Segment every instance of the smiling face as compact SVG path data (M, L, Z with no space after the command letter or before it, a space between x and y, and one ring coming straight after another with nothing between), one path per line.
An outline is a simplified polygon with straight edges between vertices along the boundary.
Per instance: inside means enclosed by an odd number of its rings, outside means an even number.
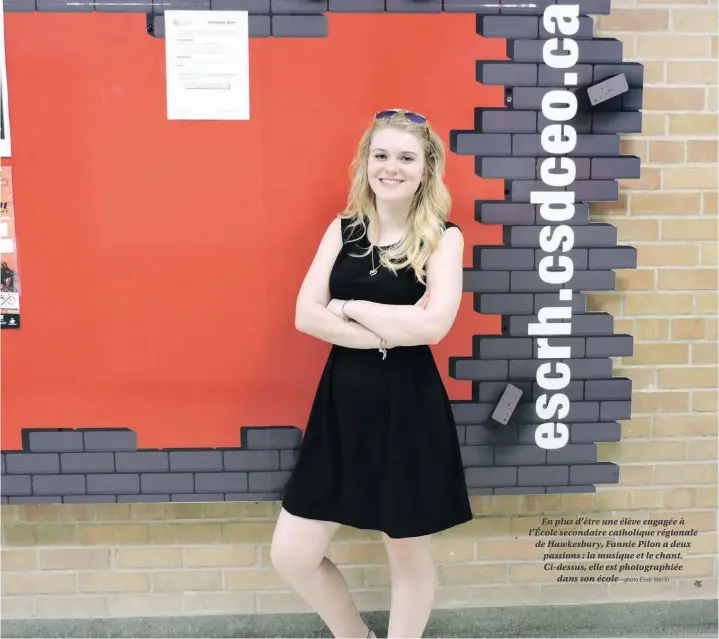
M371 140L367 167L367 176L371 187L378 201L411 201L420 185L424 170L424 152L420 140L412 133L392 128L381 128L374 133Z

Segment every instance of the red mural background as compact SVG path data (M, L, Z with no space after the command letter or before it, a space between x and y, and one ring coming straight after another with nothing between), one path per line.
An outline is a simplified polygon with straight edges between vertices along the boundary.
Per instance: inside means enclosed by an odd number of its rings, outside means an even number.
M21 428L127 427L137 432L139 448L238 446L240 426L304 425L329 346L294 330L294 306L299 287L326 225L345 206L349 164L357 141L375 110L400 106L424 112L448 145L450 129L473 129L473 107L503 105L503 87L485 87L474 82L475 60L506 59L503 41L478 37L472 15L329 15L330 35L324 39L254 39L250 41L251 119L246 122L167 122L163 40L146 35L143 14L6 14L6 42L12 136L16 228L23 287L22 329L2 332L2 449L19 449ZM451 218L465 230L465 266L471 265L473 244L500 244L500 229L474 222L474 199L503 199L503 181L474 177L474 158L448 152L447 182L455 202ZM471 335L499 332L499 318L476 315L466 293L454 329L433 351L452 399L470 398L470 384L448 378L447 357L471 355Z

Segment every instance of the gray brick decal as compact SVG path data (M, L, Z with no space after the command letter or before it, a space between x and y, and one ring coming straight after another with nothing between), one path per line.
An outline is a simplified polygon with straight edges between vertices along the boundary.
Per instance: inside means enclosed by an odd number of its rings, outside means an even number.
M115 464L113 452L82 452L80 453L62 453L60 456L62 473L111 473L115 471Z
M35 10L39 12L80 12L82 13L94 11L94 4L92 0L88 0L87 2L75 2L72 0L35 0Z
M58 429L56 430L46 430L26 431L23 435L23 448L31 452L59 452L84 451L83 432L69 429Z
M538 81L539 86L548 87L559 87L564 84L565 70L552 67L544 64L539 64ZM572 72L577 74L577 85L581 87L592 83L593 73L593 68L591 65L579 64L572 68Z
M270 15L270 0L210 0L210 5L212 10L238 10L247 11L251 14L255 14Z
M642 64L622 62L622 45L618 40L593 38L594 19L583 17L576 39L580 55L576 67L556 70L543 63L544 40L548 37L538 17L477 15L477 34L507 38L508 61L478 61L475 73L479 83L505 85L505 108L475 108L473 130L451 131L450 142L453 153L475 156L475 173L484 179L505 179L505 202L476 201L475 218L483 224L503 224L502 246L474 246L472 267L465 269L465 291L474 293L474 311L501 315L501 336L474 336L471 355L449 358L450 376L472 381L472 399L452 403L459 429L464 425L465 445L476 444L494 451L492 463L475 464L466 469L471 488L491 488L495 494L594 492L594 484L618 482L617 465L597 461L597 443L621 440L620 420L631 418L631 379L612 377L612 357L632 355L633 337L615 334L611 314L587 312L583 292L615 289L615 269L637 267L637 249L619 245L615 226L590 221L588 202L618 200L618 180L640 178L640 158L620 155L620 133L641 132ZM572 379L561 391L569 402L564 420L569 429L567 441L560 448L542 448L534 431L546 416L540 416L534 403L544 394L553 395L537 383L541 366L566 365ZM560 154L542 147L541 132L554 123L541 112L547 92L563 90L567 71L576 74L577 113L567 122L576 132L576 145ZM482 425L509 383L524 392L509 426L494 429L504 435L502 443ZM539 204L532 202L532 193L558 193L571 191L575 214L564 220L545 219ZM586 88L623 73L630 91L592 107L586 97ZM574 160L574 178L560 187L544 184L542 170L557 174L557 162L543 159L562 154ZM546 246L548 230L561 224L571 229L571 246L564 250ZM570 258L573 271L566 281L554 284L539 272L544 259L548 272L559 271L557 257ZM565 314L550 319L570 330L550 330L547 336L530 333L530 327L549 321L538 314L561 308ZM608 0L580 0L582 14L608 14ZM543 354L539 341L544 337L543 347L555 349L553 356ZM504 475L497 467L506 465L514 467ZM464 456L466 466L474 459Z
M35 0L4 0L4 12L34 12L36 9Z
M584 15L592 14L599 15L605 15L610 13L610 0L557 0L557 4L562 5L570 4L579 6L579 14Z
M594 19L588 16L581 16L578 18L579 26L579 30L570 37L576 40L593 39ZM539 39L548 39L556 37L556 33L550 34L544 27L543 21L539 18L538 22L539 26Z
M477 33L485 37L492 38L537 38L539 30L539 16L490 16L478 15L476 25Z
M163 14L166 9L181 10L207 10L211 9L210 0L153 0L153 6L152 11L156 14ZM100 3L104 2L104 0L95 0L95 2ZM113 6L111 2L109 6Z
M572 335L609 335L613 334L614 324L613 318L610 314L601 312L593 312L573 317L572 328ZM529 325L538 321L538 315L531 315L527 316L513 316L508 319L504 325L509 328L505 328L504 332L510 335L528 335Z
M109 0L106 2L102 2L99 0L95 0L94 5L94 10L97 12L136 12L140 11L149 12L153 12L154 9L152 0L142 0L138 2L131 0ZM92 6L92 2L88 3Z
M87 430L83 431L84 450L89 451L132 451L137 450L137 438L136 433L128 429L104 429L100 430Z
M443 10L443 0L386 0L386 11L394 13L396 12L403 13L441 13Z
M128 429L29 429L22 432L23 451L2 451L0 491L6 504L30 503L171 502L273 500L280 499L301 442L302 434L298 428L290 426L261 427L249 426L239 429L239 447L224 449L187 449L137 450L137 434Z
M577 40L578 56L578 62L583 64L594 63L607 63L622 62L623 44L620 40L605 38L595 38L590 40ZM534 40L519 39L507 41L507 56L517 62L530 62L541 63L544 59L543 52L544 40L538 39Z
M535 86L537 81L537 64L519 64L502 62L488 63L477 62L476 80L486 85L499 85L503 86L508 84L508 82L517 86Z
M384 13L385 9L385 0L329 0L329 11L339 13Z
M271 20L271 32L273 37L327 37L328 33L328 24L326 15L273 15Z
M533 112L514 112L507 109L492 108L475 110L475 129L484 133L532 133L537 131L537 114ZM479 154L478 159L483 158Z
M444 11L450 13L494 14L500 14L500 6L499 2L494 2L486 0L443 0Z
M32 453L10 452L3 456L2 473L15 474L55 474L60 472L60 455L49 453Z
M314 14L325 13L328 9L328 4L327 0L270 0L270 12L273 14L301 14L305 13Z
M449 375L472 383L472 399L452 402L468 485L472 494L594 493L596 484L619 482L619 466L597 460L597 443L621 441L621 421L631 418L632 380L612 375L612 357L632 355L633 337L615 334L611 314L587 311L585 292L615 289L617 270L637 267L637 249L618 245L617 228L591 220L589 202L618 200L618 180L640 178L641 158L620 153L620 135L642 131L644 65L624 61L620 40L594 37L595 16L609 14L611 0L556 0L558 4L579 4L578 63L569 69L552 68L543 60L543 47L549 37L540 15L554 0L504 5L483 0L143 0L97 0L81 3L64 0L3 0L7 12L145 12L148 34L163 38L165 9L248 10L250 37L319 38L330 37L327 13L462 13L475 15L477 36L506 39L507 60L476 61L473 72L478 83L505 87L505 107L473 108L474 129L449 131L450 151L475 157L474 172L483 179L504 179L505 200L476 200L474 211L478 223L504 225L501 246L474 246L472 266L464 270L464 291L472 293L474 312L501 316L501 334L474 336L469 351L449 359ZM139 450L136 433L126 428L28 429L22 433L22 451L2 451L1 503L165 502L280 499L301 442L302 432L294 426L241 426L237 448ZM536 430L544 420L534 404L549 392L538 383L540 371L556 377L562 364L572 372L566 388L568 440L561 448L543 448ZM574 147L560 154L543 147L542 132L555 122L541 111L546 93L565 89L566 73L575 74L578 111L568 122L577 133ZM551 221L532 195L537 192L574 193L574 213L569 220ZM494 425L489 418L509 383L523 391L512 420L505 426ZM543 172L558 174L557 154L574 160L575 177L567 186L546 186ZM547 245L547 228L561 224L572 231L572 245L563 252ZM571 331L549 336L533 334L529 328L546 321L552 311L557 314L549 321L570 323ZM596 103L603 88L594 89L591 105L588 88L617 77L625 83L620 94ZM542 273L561 272L558 256L571 259L572 277L560 284L548 282Z

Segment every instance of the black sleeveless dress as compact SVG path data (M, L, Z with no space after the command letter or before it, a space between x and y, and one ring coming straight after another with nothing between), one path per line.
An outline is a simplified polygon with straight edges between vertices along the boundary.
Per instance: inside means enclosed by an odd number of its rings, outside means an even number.
M333 345L320 379L297 460L284 492L283 507L295 516L334 522L360 529L381 531L393 538L415 537L435 533L471 520L472 516L456 427L447 394L429 346L396 347L388 350L385 360L377 349L355 349ZM365 236L360 239L361 229L355 229L355 237L348 237L348 221L342 219L344 243L332 269L329 284L331 298L364 300L393 305L414 305L425 293L425 285L418 282L411 267L395 274L382 267L371 277L371 256L358 258L350 255L364 253L369 245ZM380 262L375 248L375 266Z

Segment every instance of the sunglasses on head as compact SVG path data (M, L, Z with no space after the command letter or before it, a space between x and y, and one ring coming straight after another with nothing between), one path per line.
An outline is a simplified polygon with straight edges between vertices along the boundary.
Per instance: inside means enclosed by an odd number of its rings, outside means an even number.
M424 115L402 109L389 109L380 111L375 114L375 120L388 119L399 113L403 114L411 122L418 124L424 124L428 121Z

